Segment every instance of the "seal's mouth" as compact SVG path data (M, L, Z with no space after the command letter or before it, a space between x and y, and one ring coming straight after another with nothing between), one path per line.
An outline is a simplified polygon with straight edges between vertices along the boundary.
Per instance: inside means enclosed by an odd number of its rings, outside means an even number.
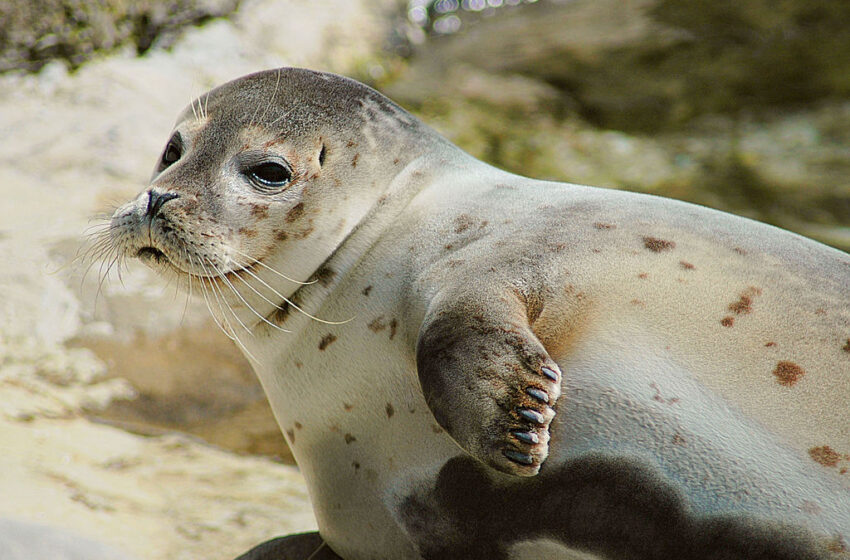
M144 261L152 260L159 264L164 264L170 262L163 252L153 247L148 246L142 248L137 251L136 257Z

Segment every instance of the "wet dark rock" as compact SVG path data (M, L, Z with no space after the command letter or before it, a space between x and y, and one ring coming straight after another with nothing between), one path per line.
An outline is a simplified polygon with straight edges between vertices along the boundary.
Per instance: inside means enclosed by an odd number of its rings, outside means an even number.
M52 60L64 60L73 69L100 53L109 52L126 45L132 46L138 54L143 54L155 44L166 47L173 43L186 26L201 24L213 18L225 16L235 11L241 0L144 0L129 2L117 0L8 0L0 4L0 72L15 70L37 71Z

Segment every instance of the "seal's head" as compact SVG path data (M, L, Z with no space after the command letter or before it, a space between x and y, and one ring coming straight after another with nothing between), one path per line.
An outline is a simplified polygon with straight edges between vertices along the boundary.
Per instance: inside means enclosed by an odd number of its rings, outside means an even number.
M286 269L286 274L305 281L385 192L390 178L410 157L409 144L430 135L421 123L379 93L359 83L340 76L301 69L288 68L255 73L218 87L193 102L181 115L155 169L150 186L134 200L119 208L113 215L110 228L113 244L122 256L137 257L164 274L219 280L230 276L263 276L257 269L268 266Z

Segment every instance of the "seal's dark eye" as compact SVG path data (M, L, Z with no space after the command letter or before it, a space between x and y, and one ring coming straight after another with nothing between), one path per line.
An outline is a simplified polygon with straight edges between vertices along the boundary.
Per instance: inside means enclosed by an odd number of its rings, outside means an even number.
M179 160L182 154L180 143L176 138L172 138L166 147L161 159L161 166L163 169L169 166Z
M262 186L271 187L280 187L288 183L291 179L291 171L286 167L280 164L272 162L266 162L250 168L246 174L256 183Z

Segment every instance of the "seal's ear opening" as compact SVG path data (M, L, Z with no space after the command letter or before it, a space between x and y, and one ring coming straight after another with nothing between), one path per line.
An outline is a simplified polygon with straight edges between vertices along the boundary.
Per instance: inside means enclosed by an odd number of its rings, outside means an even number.
M319 166L323 166L326 154L326 147L323 142L318 158Z

